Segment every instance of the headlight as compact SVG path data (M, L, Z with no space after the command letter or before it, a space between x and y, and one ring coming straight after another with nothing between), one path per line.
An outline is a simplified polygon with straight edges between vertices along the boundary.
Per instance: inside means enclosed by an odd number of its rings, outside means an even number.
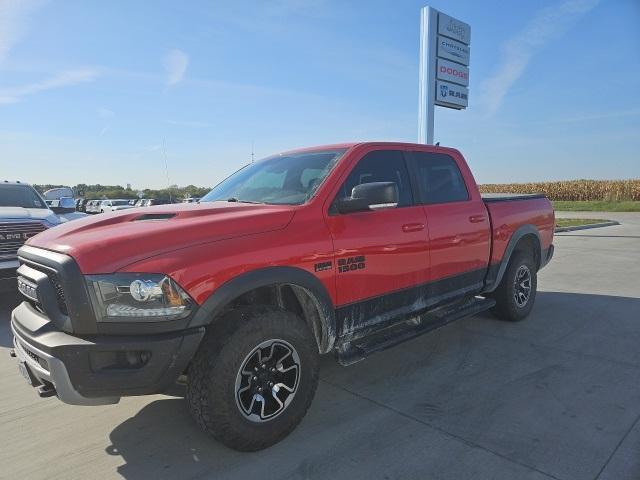
M145 322L153 322L175 320L187 317L191 313L194 304L190 297L168 276L161 274L123 273L123 274L91 275L85 276L87 283L98 322L124 322L128 321Z

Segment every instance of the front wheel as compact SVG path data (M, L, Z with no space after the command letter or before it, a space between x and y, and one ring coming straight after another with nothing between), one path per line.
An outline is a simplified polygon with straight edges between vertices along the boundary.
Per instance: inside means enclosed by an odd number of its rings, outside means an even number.
M532 310L536 295L537 289L537 269L532 255L526 252L518 252L513 255L510 261L506 271L499 285L490 296L495 299L496 303L492 311L498 318L509 321L520 321L527 317Z
M187 399L192 416L203 429L228 447L242 451L255 451L269 447L286 437L301 421L310 405L318 383L319 353L313 334L302 319L289 311L264 306L244 308L232 311L219 320L221 327L213 329L206 335L189 369Z

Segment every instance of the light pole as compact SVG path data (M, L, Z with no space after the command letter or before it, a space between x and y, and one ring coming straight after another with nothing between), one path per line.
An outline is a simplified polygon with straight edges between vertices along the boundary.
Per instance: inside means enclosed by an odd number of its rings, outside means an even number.
M434 33L437 28L437 19L438 11L428 6L421 9L420 20L419 76L418 135L418 142L431 145L434 143L435 78L436 80L435 63L436 50L435 45L430 45L430 41L435 37Z

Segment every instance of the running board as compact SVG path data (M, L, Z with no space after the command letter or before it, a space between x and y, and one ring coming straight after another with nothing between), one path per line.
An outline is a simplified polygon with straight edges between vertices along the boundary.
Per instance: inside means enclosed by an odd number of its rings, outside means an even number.
M489 309L495 305L495 300L489 298L473 297L465 301L441 307L423 314L412 317L404 321L370 334L366 336L343 343L337 349L337 359L340 364L346 366L359 362L370 355L384 350L428 332L444 326L454 321L474 315Z

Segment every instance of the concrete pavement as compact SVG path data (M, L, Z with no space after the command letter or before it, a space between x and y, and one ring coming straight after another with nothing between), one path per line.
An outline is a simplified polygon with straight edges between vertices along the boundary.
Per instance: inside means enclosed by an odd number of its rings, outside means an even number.
M39 399L18 373L15 361L7 356L10 340L8 321L11 301L3 297L0 311L0 478L58 479L111 478L144 479L180 478L369 479L596 479L639 480L640 474L640 214L587 213L558 214L615 219L622 225L557 235L555 260L540 273L537 304L530 318L518 324L502 323L487 315L466 319L345 368L337 365L332 358L323 358L319 391L307 417L292 435L267 451L250 454L235 453L212 441L191 422L181 397L159 396L123 399L119 405L100 407L72 407L53 399Z

